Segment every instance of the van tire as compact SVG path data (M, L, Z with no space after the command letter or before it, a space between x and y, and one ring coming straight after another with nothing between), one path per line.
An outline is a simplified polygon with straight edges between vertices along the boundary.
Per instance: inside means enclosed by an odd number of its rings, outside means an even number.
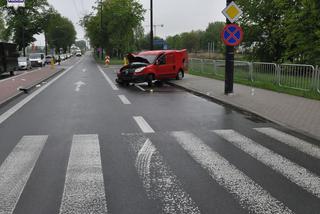
M149 87L153 86L152 85L153 79L154 79L154 75L152 74L148 74L146 79Z
M182 69L181 68L177 74L176 79L177 80L182 80L184 76L184 73Z

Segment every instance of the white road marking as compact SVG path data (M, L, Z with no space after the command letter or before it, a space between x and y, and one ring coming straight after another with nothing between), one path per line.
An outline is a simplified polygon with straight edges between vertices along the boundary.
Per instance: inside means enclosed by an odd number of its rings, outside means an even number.
M145 93L146 90L140 86L139 85L135 85L135 87L136 87L142 91L144 91Z
M155 132L151 127L145 120L142 116L135 116L133 117L136 122L140 128L144 133L155 133Z
M255 130L266 135L283 143L298 150L318 159L320 159L320 147L317 146L300 139L285 133L272 128L255 128Z
M72 213L77 214L93 213L102 214L107 214L107 205L101 162L100 149L98 135L74 135L67 170L63 196L60 209L60 214Z
M172 214L176 213L185 214L200 214L200 210L195 203L188 193L183 190L181 182L171 170L164 162L163 158L150 140L140 136L132 136L128 139L137 156L135 164L138 173L141 178L148 197L154 200L160 200L162 207L162 213L167 214Z
M78 92L80 91L81 86L87 85L83 82L81 81L79 81L74 84L75 85L76 85L75 91Z
M0 168L0 214L11 214L14 210L17 203L30 176L44 146L47 140L48 136L24 136L16 146L10 154L2 164Z
M86 69L83 69L82 72L86 72Z
M99 70L110 85L113 90L120 90L118 88L107 75L98 64L97 66Z
M146 189L149 190L150 190L151 183L150 174L150 169L151 159L153 155L156 150L152 143L148 138L138 153L138 156L137 156L135 165L137 169L139 175L143 178L143 182Z
M277 172L281 174L294 183L301 187L307 191L320 198L320 178L305 168L300 166L265 147L240 134L235 131L231 130L215 130L214 132L218 135L231 143L251 156L269 167Z
M178 142L203 168L207 170L212 178L219 184L232 194L242 207L249 210L252 213L261 214L270 213L288 214L293 212L264 189L241 171L234 166L218 153L214 151L193 134L186 132L173 132L172 134Z
M16 112L22 108L23 106L29 102L35 97L43 91L57 80L67 73L69 71L75 66L81 62L83 60L80 60L72 66L70 67L62 73L60 74L49 82L49 83L35 91L35 92L31 94L27 97L8 110L0 116L0 124L1 124Z
M127 99L127 97L125 95L118 95L119 99L121 100L123 104L128 105L132 103Z

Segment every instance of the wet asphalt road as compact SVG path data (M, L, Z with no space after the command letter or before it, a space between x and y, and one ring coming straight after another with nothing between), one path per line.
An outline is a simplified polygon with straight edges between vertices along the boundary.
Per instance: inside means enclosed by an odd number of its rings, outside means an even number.
M117 67L111 66L102 70L115 85L111 85L103 75L90 55L86 55L67 72L0 124L0 213L38 214L75 213L151 214L156 213L226 213L230 214L249 213L320 213L320 142L263 120L214 103L184 91L168 85L150 88L145 85L124 87L120 87L114 83ZM0 110L2 114L28 96L27 95Z

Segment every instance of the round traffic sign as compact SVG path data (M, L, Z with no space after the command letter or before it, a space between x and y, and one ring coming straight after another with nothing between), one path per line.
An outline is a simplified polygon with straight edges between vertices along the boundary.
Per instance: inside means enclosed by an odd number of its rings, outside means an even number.
M224 43L228 46L237 46L242 42L243 38L243 33L244 35L242 28L236 24L229 24L227 25L226 25L221 33L221 37Z

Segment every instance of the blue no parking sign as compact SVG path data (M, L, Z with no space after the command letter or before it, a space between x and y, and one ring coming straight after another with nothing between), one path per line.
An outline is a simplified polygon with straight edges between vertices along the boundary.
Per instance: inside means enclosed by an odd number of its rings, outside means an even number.
M221 33L221 37L224 43L228 46L237 46L242 42L243 38L243 31L241 27L236 24L229 24L225 26L225 27Z

